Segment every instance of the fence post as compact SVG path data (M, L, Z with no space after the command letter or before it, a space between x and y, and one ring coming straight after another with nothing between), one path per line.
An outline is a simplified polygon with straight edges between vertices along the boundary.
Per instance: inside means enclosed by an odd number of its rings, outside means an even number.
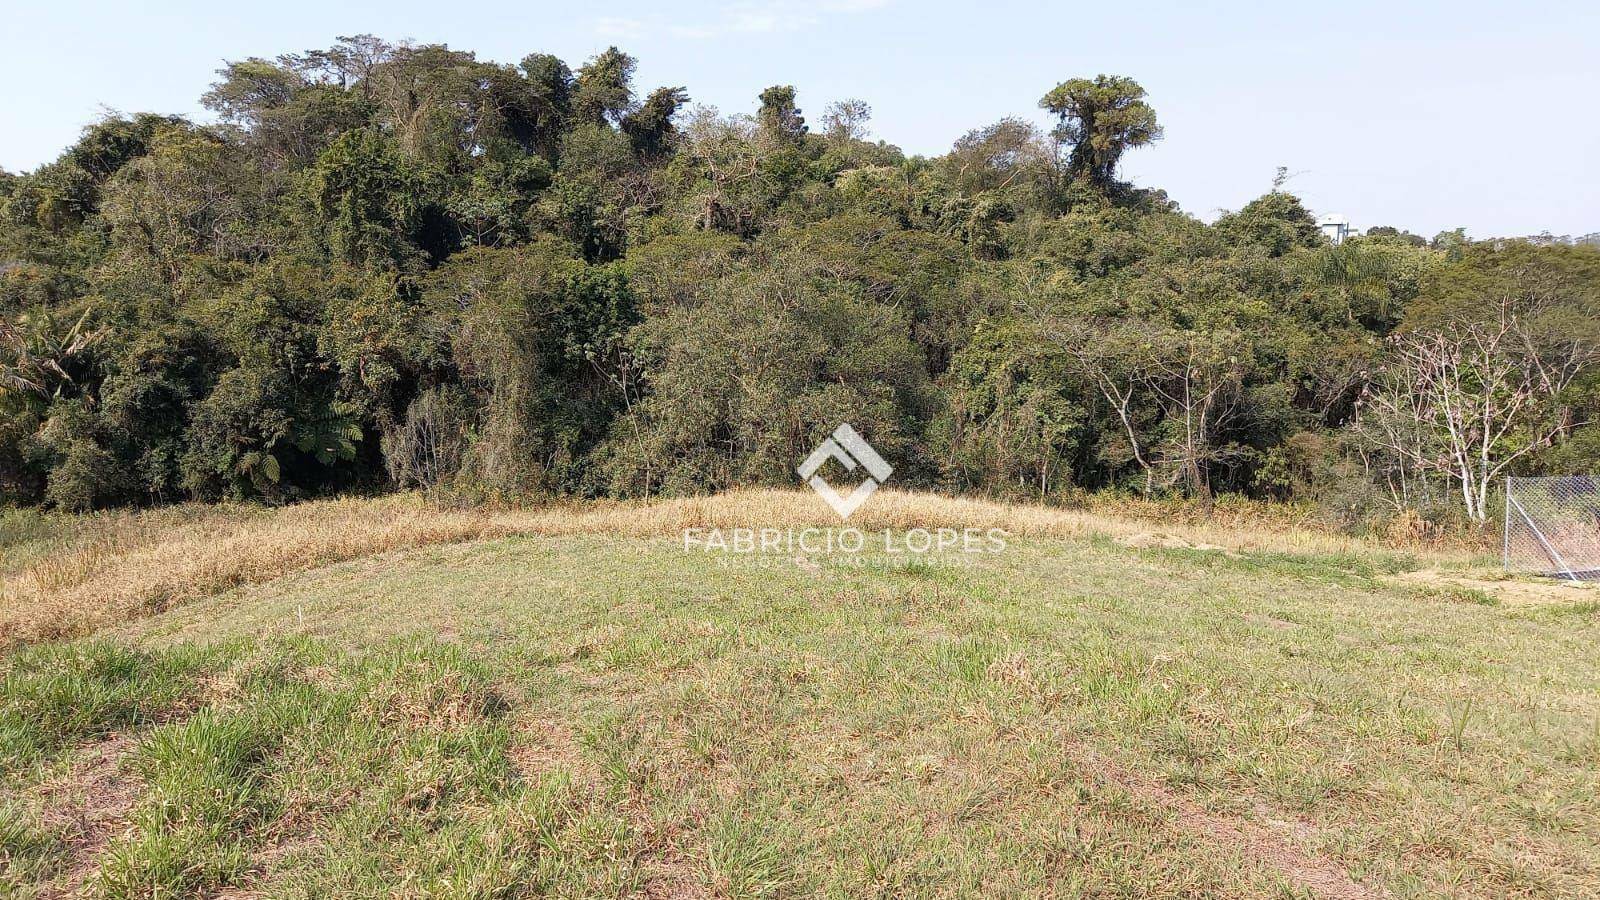
M1509 557L1510 545L1510 528L1511 524L1510 513L1512 476L1506 476L1503 487L1504 492L1502 564L1503 571L1510 573Z

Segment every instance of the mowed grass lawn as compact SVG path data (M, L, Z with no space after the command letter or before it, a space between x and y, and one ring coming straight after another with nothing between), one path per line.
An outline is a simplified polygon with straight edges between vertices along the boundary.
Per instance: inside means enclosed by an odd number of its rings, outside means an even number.
M872 553L857 567L835 557L766 556L764 566L730 566L671 537L598 533L518 536L385 552L243 586L71 642L13 649L0 665L0 894L139 896L1155 896L1600 896L1600 605L1590 590L1513 603L1490 590L1441 587L1394 577L1423 564L1399 551L1302 552L1147 546L1092 533L1011 539L1005 552L908 567Z

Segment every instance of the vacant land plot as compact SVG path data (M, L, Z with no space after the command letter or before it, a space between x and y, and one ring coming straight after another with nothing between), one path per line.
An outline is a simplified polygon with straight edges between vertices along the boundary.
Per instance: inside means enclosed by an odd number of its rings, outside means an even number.
M24 550L7 559L9 641L96 632L71 643L14 647L0 664L0 888L28 896L94 894L778 896L1600 896L1600 605L1591 589L1536 592L1467 573L1471 558L1400 552L1300 532L1169 526L892 494L862 510L863 529L968 524L1012 530L1006 551L911 562L884 554L768 554L755 563L683 549L679 527L802 522L815 511L801 494L755 494L653 507L505 513L428 514L392 500L168 522L165 537L61 539L54 558L96 553L115 573L61 563L51 576Z

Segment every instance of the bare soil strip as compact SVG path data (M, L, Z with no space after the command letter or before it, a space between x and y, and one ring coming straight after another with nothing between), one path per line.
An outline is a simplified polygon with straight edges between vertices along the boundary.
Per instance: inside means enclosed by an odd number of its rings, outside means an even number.
M143 786L140 780L120 770L119 760L138 743L132 735L113 735L85 749L82 760L67 775L40 788L46 807L42 823L47 828L63 828L70 836L70 860L63 875L43 893L45 897L77 896L97 868L101 856L114 839L126 829L130 812L140 796Z
M1238 852L1243 856L1282 874L1290 882L1326 900L1379 900L1390 896L1386 891L1355 881L1338 863L1302 852L1283 832L1305 835L1311 832L1310 826L1300 823L1267 820L1271 825L1211 813L1196 801L1137 775L1083 747L1080 755L1096 778L1123 789L1142 802L1171 810L1179 827L1185 831Z

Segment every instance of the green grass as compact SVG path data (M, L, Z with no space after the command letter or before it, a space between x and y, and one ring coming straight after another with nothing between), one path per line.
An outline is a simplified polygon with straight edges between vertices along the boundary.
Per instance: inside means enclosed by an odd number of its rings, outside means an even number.
M183 701L195 691L195 677L214 653L200 647L155 654L102 641L73 645L36 648L16 654L0 663L0 760L11 772L18 764L36 762L66 744L146 724Z
M59 888L74 863L46 829L54 781L73 778L74 759L112 731L139 738L118 765L138 785L121 833L88 861L90 888L108 896L173 896L238 887L272 896L609 896L680 892L739 896L1210 895L1273 897L1312 893L1303 867L1325 865L1393 895L1596 896L1600 889L1600 616L1584 591L1567 603L1530 607L1390 582L1405 556L1246 554L1123 547L1104 539L1018 541L967 566L816 563L731 568L669 540L576 535L435 547L344 563L215 597L126 627L107 642L23 651L8 659L0 710L10 762L5 798L33 826L0 832L0 848L26 863L16 884Z
M67 854L61 833L42 827L27 810L8 804L0 804L0 896L26 895L34 886L47 882L58 874Z
M253 646L231 645L202 706L183 718L148 729L120 765L139 783L137 798L125 812L125 833L112 837L93 864L85 886L99 897L201 896L272 874L275 892L293 895L382 896L395 892L455 896L497 896L516 888L563 881L613 887L638 884L630 862L611 853L629 834L629 823L574 788L570 777L519 774L510 757L513 742L508 708L486 668L458 647L429 642L392 641L355 656L313 640L281 640ZM33 812L8 808L0 846L14 890L63 886L62 839L39 830ZM86 736L54 729L40 732L34 743L47 753L65 753ZM66 665L88 668L89 656L67 657ZM192 655L192 650L158 651L153 658Z

